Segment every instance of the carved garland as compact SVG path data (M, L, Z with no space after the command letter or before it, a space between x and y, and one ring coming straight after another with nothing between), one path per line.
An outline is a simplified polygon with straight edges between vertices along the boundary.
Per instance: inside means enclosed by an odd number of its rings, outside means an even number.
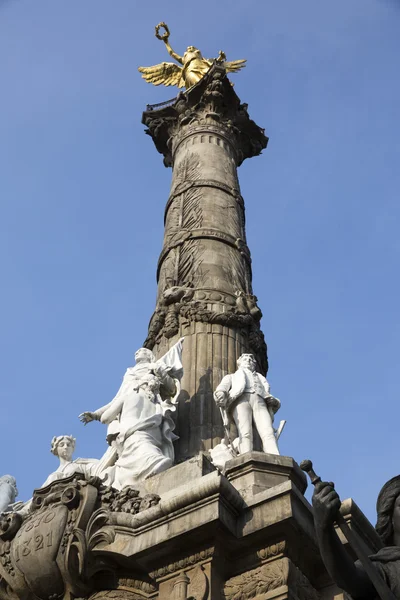
M287 584L289 573L289 561L286 557L266 564L258 568L241 574L230 579L225 584L223 593L225 600L248 600L263 595L270 591Z
M197 301L185 303L179 302L168 307L158 306L150 322L148 335L144 343L144 347L151 349L164 335L168 340L178 334L180 325L179 316L184 319L190 322L200 322L238 328L245 329L248 337L249 346L260 362L260 366L265 373L268 369L267 350L264 335L258 324L250 314L240 314L234 310L227 312L215 312L207 309L206 305Z

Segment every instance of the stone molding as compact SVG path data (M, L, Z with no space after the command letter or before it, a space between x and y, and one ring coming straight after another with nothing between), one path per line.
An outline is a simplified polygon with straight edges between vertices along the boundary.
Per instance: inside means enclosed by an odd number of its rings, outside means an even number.
M231 137L233 142L237 165L247 158L260 154L267 145L269 139L264 135L264 130L257 126L249 117L246 104L241 104L228 79L223 66L214 64L198 84L186 91L179 93L174 103L160 109L144 111L142 121L147 127L146 133L151 136L157 149L164 157L164 163L167 167L173 165L173 137L179 133L178 143L194 133L206 132L211 131L217 135L225 138L227 144L232 148ZM224 128L229 134L223 134Z
M237 155L234 138L230 129L222 124L217 126L209 123L205 125L191 126L183 130L183 132L176 135L173 145L172 161L173 161L178 150L182 150L198 144L206 143L213 144L220 146L232 156L237 162Z
M285 541L281 541L263 548L257 550L257 557L263 561L274 558L284 553L286 549L287 545Z
M153 571L149 574L152 578L157 579L164 578L184 569L203 563L211 559L215 552L215 547L210 547L188 556L185 556Z

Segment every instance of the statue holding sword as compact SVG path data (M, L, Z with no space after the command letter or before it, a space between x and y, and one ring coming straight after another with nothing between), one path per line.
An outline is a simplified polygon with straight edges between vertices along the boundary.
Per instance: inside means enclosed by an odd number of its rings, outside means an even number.
M312 482L315 487L312 502L314 510L314 522L319 549L327 570L337 585L350 595L353 600L395 600L400 598L400 476L394 477L385 484L379 494L377 502L377 523L375 528L382 541L382 548L375 554L368 556L358 537L349 526L340 512L341 502L332 482L324 482L315 474L311 461L307 460L300 464L301 468L309 474ZM358 558L356 562L351 559L344 548L334 528L335 522L341 530Z
M214 395L215 402L220 409L225 431L229 442L239 455L253 450L253 422L261 438L263 452L279 455L277 440L283 427L284 421L277 436L273 426L274 416L280 407L280 401L270 394L270 386L265 377L256 371L256 362L253 355L245 353L240 356L237 362L238 368L235 373L226 375L216 389ZM238 431L238 439L233 442L229 439L229 423L233 418Z

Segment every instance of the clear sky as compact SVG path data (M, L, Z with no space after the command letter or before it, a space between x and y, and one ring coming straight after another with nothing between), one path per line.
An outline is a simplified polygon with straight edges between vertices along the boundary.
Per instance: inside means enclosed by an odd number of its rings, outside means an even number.
M107 403L117 390L126 367L133 363L133 353L143 342L155 302L156 287L155 272L163 234L163 212L171 177L140 122L145 105L173 98L176 89L151 87L141 79L136 67L168 60L163 44L154 37L154 26L163 19L170 25L172 46L180 53L190 44L198 45L206 57L215 57L222 48L230 59L248 58L247 68L233 77L237 94L248 104L251 117L270 135L270 144L262 156L246 161L238 172L246 207L248 241L253 257L254 289L264 314L262 324L269 346L271 390L283 402L279 417L287 419L280 450L300 461L311 457L319 474L334 481L342 498L352 496L374 523L374 506L381 484L399 472L399 408L400 284L399 280L400 10L399 0L284 0L174 2L122 0L0 0L0 151L1 387L0 472L16 475L21 499L27 499L58 464L49 451L52 435L71 434L77 436L77 457L99 457L105 448L105 427L95 422L84 428L76 415Z

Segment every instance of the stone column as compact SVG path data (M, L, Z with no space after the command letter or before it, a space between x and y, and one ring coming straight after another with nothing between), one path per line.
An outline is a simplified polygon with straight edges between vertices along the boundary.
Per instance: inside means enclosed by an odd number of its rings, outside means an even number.
M260 372L266 373L268 367L265 341L259 325L262 316L252 289L251 258L246 242L244 204L239 187L237 168L245 158L259 154L268 142L264 133L248 116L246 106L241 104L222 68L215 65L199 83L188 91L180 94L172 104L144 112L143 120L158 149L163 155L165 165L173 167L172 185L165 212L165 236L157 271L158 289L156 310L151 320L145 345L161 357L180 336L185 336L183 359L185 371L179 405L177 433L180 437L176 450L178 462L218 443L224 434L221 417L212 397L213 391L225 373L236 371L236 361L242 352L251 352L256 356Z

